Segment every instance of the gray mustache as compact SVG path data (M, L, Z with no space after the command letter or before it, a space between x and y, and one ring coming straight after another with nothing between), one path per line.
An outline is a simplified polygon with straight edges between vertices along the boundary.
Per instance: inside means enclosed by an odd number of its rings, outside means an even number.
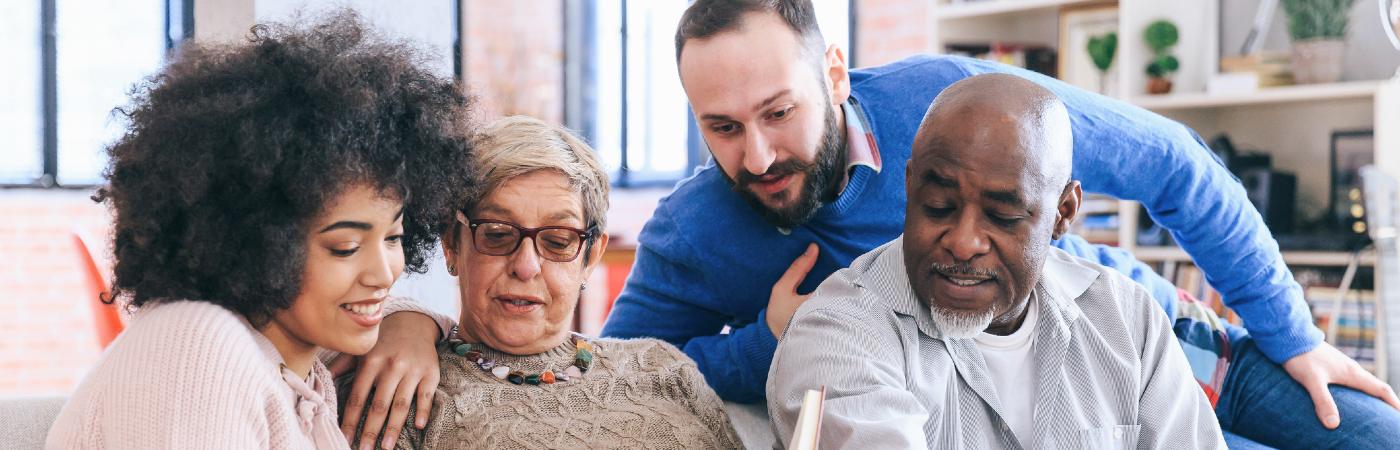
M998 278L999 274L995 270L974 268L969 264L964 263L952 264L935 263L930 263L930 268L934 271L949 275L959 275L983 278Z

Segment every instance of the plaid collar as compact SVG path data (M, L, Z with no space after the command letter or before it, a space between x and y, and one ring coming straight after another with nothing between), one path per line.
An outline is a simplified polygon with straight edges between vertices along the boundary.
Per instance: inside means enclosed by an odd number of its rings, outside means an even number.
M847 157L846 173L848 178L851 171L857 166L866 166L879 173L882 167L881 157L873 134L868 125L868 119L853 96L841 105L846 119L847 145L848 152Z

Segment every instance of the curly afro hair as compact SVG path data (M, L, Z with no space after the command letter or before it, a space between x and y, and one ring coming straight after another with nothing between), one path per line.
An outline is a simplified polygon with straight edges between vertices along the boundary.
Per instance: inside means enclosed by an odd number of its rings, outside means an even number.
M403 200L405 270L421 273L455 207L463 203L468 189L471 117L470 100L452 80L430 73L419 50L406 43L379 38L354 11L338 10L305 25L260 24L252 28L247 42L237 45L186 45L170 65L134 88L130 106L120 109L130 124L123 137L109 147L108 185L94 196L114 209L114 277L109 301L119 298L135 308L153 302L188 299L212 302L237 312L259 327L277 311L289 307L300 289L310 224L340 192L357 185L373 186L387 198Z

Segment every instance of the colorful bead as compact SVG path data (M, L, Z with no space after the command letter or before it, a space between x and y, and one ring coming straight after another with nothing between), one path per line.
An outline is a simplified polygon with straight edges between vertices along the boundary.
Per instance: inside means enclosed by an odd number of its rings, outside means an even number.
M579 349L576 353L576 361L575 365L582 370L586 370L591 367L593 359L592 353L585 349Z
M563 383L579 377L590 368L593 363L597 346L588 341L575 337L574 342L576 347L574 364L561 371L555 371L547 369L540 373L527 375L523 371L513 370L508 366L499 364L496 360L483 358L482 351L483 347L478 344L465 343L459 340L450 341L448 345L454 353L465 358L497 378L505 380L517 385L527 384L532 385Z

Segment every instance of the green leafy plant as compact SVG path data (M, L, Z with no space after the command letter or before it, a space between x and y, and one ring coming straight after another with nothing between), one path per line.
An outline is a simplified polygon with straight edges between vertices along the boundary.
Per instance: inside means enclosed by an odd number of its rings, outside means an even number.
M1316 39L1329 40L1337 40L1345 38L1348 26L1348 16L1355 0L1284 0L1284 8L1287 15L1290 35L1294 41L1312 40Z
M1148 64L1146 71L1149 76L1156 78L1163 78L1174 72L1180 68L1180 62L1176 57L1170 54L1170 48L1178 43L1179 35L1177 27L1169 21L1159 20L1150 24L1144 32L1144 40L1152 50L1154 55L1152 61Z
M1087 50L1094 65L1101 71L1106 72L1111 65L1116 51L1117 41L1117 37L1116 32L1110 32L1105 34L1090 37L1087 46Z

